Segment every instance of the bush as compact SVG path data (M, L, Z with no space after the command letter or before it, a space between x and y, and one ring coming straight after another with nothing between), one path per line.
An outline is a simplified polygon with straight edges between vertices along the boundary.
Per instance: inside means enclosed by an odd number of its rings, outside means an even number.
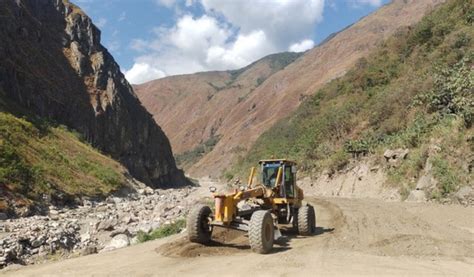
M460 181L457 176L454 170L452 169L447 161L438 157L432 160L434 177L439 181L438 187L442 195L442 196L446 196L456 190L460 183Z
M186 221L184 219L180 219L170 224L166 225L165 225L148 233L142 232L144 231L139 231L137 235L137 238L139 242L144 242L148 241L162 238L173 235L179 233L184 229L186 225Z
M234 177L234 176L231 172L227 171L226 171L223 176L224 176L225 180L228 181L232 180Z
M464 120L467 127L471 127L474 115L474 74L472 70L474 54L472 51L469 55L452 67L440 70L435 76L435 87L430 93L426 95L429 107L431 111L437 111L443 114L455 114L461 116Z

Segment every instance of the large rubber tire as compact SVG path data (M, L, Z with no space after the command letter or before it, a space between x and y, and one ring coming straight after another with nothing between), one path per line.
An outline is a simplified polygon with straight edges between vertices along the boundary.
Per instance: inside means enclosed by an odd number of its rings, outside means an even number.
M257 211L252 214L250 221L249 228L249 240L251 248L254 252L262 254L266 254L270 252L273 248L274 236L274 229L273 220L270 211Z
M314 208L310 205L309 205L298 208L298 213L297 223L298 227L298 233L301 235L306 235L304 236L310 235L314 233L316 229L316 221Z
M212 232L212 228L210 224L210 216L212 212L209 206L203 205L199 205L191 210L187 218L187 229L188 237L189 241L204 244L209 242L211 238Z

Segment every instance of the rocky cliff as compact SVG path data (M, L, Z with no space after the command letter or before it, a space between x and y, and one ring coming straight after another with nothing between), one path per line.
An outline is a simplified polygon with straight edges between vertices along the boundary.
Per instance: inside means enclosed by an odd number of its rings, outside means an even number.
M183 173L177 169L167 137L141 104L110 54L100 43L100 32L88 16L83 13L78 7L65 0L8 0L0 2L0 95L13 100L37 115L54 120L80 132L89 143L123 163L134 177L152 186L159 187L179 186L186 182Z

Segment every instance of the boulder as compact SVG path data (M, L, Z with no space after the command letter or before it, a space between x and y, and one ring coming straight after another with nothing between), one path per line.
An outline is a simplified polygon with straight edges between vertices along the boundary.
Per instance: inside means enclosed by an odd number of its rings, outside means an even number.
M49 214L50 216L54 216L59 214L59 211L54 209L50 209L52 210L49 210Z
M417 182L416 186L416 190L422 190L430 188L436 187L437 183L436 179L433 177L431 173L425 171L425 174L421 176Z
M80 235L80 240L81 242L85 242L90 241L91 237L90 233L86 232L86 233Z
M474 191L472 187L468 186L464 186L465 187L461 187L459 190L455 195L458 200L462 202L470 198L474 198Z
M99 252L105 252L121 248L126 247L130 245L130 241L127 235L123 234L119 234L113 237L113 238L104 249L103 249Z
M104 220L99 223L97 229L99 231L103 230L108 231L110 231L114 229L116 224L117 224L117 220L113 219L107 219L109 220Z
M407 157L409 150L407 149L403 149L399 148L399 149L392 150L388 149L384 152L384 157L388 163L395 163L399 162Z
M408 202L426 202L427 200L425 192L422 190L412 190L406 200Z
M81 254L84 255L89 255L97 253L97 247L95 246L86 246L83 250L82 248Z
M36 248L40 246L46 241L46 237L42 235L43 236L40 236L32 240L31 240L30 244L32 248Z
M5 256L1 256L3 257L0 257L0 267L2 267L6 265L7 263L7 258Z

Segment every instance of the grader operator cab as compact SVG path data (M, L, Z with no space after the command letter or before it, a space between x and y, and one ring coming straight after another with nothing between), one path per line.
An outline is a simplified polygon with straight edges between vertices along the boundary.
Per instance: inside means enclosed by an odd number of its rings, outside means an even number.
M209 206L203 205L197 206L189 212L187 220L188 240L206 245L211 239L212 231L214 226L236 229L247 232L251 248L254 252L265 254L272 250L274 241L280 234L278 224L292 224L300 235L311 235L315 230L315 210L310 204L303 204L304 193L296 184L296 163L285 159L271 159L259 161L260 169L261 183L253 185L256 170L253 166L247 184L232 193L225 194L217 193L216 188L211 187L215 204L213 212Z

